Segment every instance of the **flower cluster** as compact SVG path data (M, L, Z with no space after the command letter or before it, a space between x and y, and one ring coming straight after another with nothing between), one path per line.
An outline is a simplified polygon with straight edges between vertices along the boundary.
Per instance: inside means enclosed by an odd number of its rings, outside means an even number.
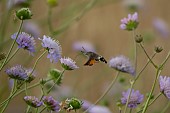
M61 47L58 41L52 40L51 37L45 36L44 34L43 39L39 39L42 40L42 46L48 51L48 55L47 58L49 58L51 62L58 62L58 61L61 57L61 50L62 52Z
M72 60L72 59L68 57L69 58L63 57L65 58L61 58L60 61L62 65L62 67L66 70L73 70L78 68L79 67L75 64L76 62Z
M34 96L26 96L25 95L24 100L29 106L37 108L41 106L43 104L40 100L39 102L39 99Z
M18 43L18 48L22 48L29 51L31 53L35 52L35 42L34 37L33 37L30 35L24 32L23 32L19 33L20 34L17 33L16 33L11 36L12 39L16 39L17 45ZM18 34L18 38L17 35L17 34Z
M121 29L131 31L137 28L138 24L139 24L138 19L138 13L136 12L133 14L128 14L128 17L126 18L121 19L121 23L120 27Z
M140 104L143 100L144 96L141 94L140 93L138 90L136 92L133 88L131 94L128 104L128 107L131 108L136 108L138 104ZM130 93L130 89L126 90L128 91L122 93L123 98L122 96L121 101L121 103L124 105L127 103L128 97Z
M109 61L109 65L110 67L122 72L128 73L132 75L135 75L135 70L132 66L129 60L129 59L124 56L118 56L113 58Z

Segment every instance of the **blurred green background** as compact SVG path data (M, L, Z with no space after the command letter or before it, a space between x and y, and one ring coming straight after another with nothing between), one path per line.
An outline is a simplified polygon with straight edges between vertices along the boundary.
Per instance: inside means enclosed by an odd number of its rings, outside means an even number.
M62 56L70 57L74 59L78 53L78 52L73 49L73 44L77 41L88 41L95 47L97 52L106 58L107 62L111 58L118 55L124 55L130 58L133 64L134 54L134 43L132 35L132 32L124 31L119 28L121 18L127 17L127 13L132 13L131 6L127 5L128 0L58 0L58 6L51 9L52 13L51 20L51 24L55 32L53 36L49 30L48 16L49 12L49 8L46 0L32 0L30 5L28 7L32 10L33 16L31 20L25 20L28 22L33 22L38 26L40 34L38 35L41 39L43 35L48 35L55 39L59 40L62 47ZM136 33L143 36L145 48L150 56L154 53L154 46L157 45L163 46L164 50L154 58L154 63L159 64L164 60L170 49L170 34L169 36L170 19L169 0L134 0L137 4L133 6L139 15L139 25L136 31ZM91 67L83 66L87 59L80 55L76 60L77 64L80 68L76 70L65 72L62 86L50 94L60 101L62 95L88 100L93 103L100 97L113 78L115 77L116 71L112 69L106 64L102 63L98 63ZM0 28L1 32L0 50L6 54L12 42L10 36L17 31L20 22L16 18L14 15L15 11L22 6L16 6L9 9L7 5L8 0L0 0ZM100 104L102 104L104 101L109 103L109 107L113 113L118 113L118 108L116 105L117 100L121 99L121 92L130 87L129 81L133 77L127 74L121 73L119 79L109 93ZM150 91L155 75L155 70L152 65L148 65L148 66L137 82L134 89L138 89L143 95ZM22 50L15 57L4 69L15 64L21 64L28 68L33 66L34 63L42 51L39 49L34 56L29 55L26 51ZM46 76L50 68L56 68L62 70L60 63L52 64L45 56L40 61L36 69L37 77L34 82L35 83L41 78ZM9 113L13 112L14 109L16 113L22 113L26 107L22 94L12 100L6 112ZM3 101L9 94L10 89L9 86L9 80L3 70L0 74L0 101ZM168 101L163 95L148 109L147 113L159 113L167 105ZM138 45L138 59L137 70L139 71L147 61L147 57ZM166 24L167 35L166 35L159 31L159 28L155 28L153 21L156 19L162 20ZM170 65L169 60L161 74L166 76L170 75L169 69ZM29 94L33 95L40 96L40 86L31 90ZM157 84L154 93L155 95L159 93L159 84ZM41 46L39 41L37 38L37 49ZM124 83L118 82L122 78L126 79ZM166 112L169 113L170 109Z

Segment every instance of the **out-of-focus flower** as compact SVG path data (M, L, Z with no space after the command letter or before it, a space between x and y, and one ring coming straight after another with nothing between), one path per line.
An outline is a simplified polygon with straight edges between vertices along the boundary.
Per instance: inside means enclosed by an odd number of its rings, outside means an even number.
M161 76L160 76L159 80L160 90L169 100L170 98L170 77L164 76L165 77Z
M138 104L140 104L143 100L144 96L141 94L140 93L138 90L136 92L133 88L131 94L128 105L129 108L136 108ZM128 91L122 93L123 98L122 96L121 101L121 103L124 105L127 103L128 97L130 93L130 89L126 90Z
M17 65L8 69L5 70L7 71L5 71L10 78L20 80L26 80L28 76L26 70L23 66L19 65Z
M36 23L32 22L24 22L23 25L23 31L24 31L32 35L33 37L38 38L40 35L40 29L37 25Z
M62 67L66 70L74 70L78 68L80 68L75 64L76 62L72 60L72 59L68 57L69 58L64 57L66 58L61 58L60 61L62 65Z
M16 41L18 45L18 48L22 48L29 51L32 55L33 52L35 52L35 42L34 37L33 37L30 35L24 32L21 32L21 34L20 32ZM12 39L16 39L17 33L16 33L11 36Z
M54 7L58 5L58 0L47 0L47 2L50 7Z
M124 56L118 56L113 58L109 61L109 65L110 67L122 72L128 73L132 75L135 75L135 70L132 66L129 60L129 59Z
M39 102L39 99L34 96L26 96L25 95L24 100L29 106L37 108L41 106L43 104L40 100Z
M165 38L169 37L170 35L170 30L167 23L163 20L159 18L155 18L157 19L154 19L152 25L153 23L153 26L157 33L158 32L160 35L161 36Z
M77 41L79 42L75 42L73 45L73 49L76 51L82 51L86 52L87 51L95 52L95 49L93 45L89 42L81 41ZM86 50L84 50L84 49L85 49Z
M45 36L44 34L43 39L39 39L42 40L42 46L49 51L48 52L47 58L49 58L51 62L59 62L57 61L61 58L61 54L62 50L60 45L58 41L52 40L51 37Z
M42 100L43 100L44 104L47 108L49 110L59 112L60 110L60 106L59 102L54 99L53 98L52 96L46 97L48 96L44 96Z
M144 4L143 2L145 1L141 0L123 0L123 5L128 8L128 9L132 11L136 11L142 8L143 8Z
M138 13L136 12L133 14L128 14L128 17L126 18L121 19L121 23L120 27L122 30L126 30L131 31L137 28L138 24L139 24L138 17Z
M95 105L93 106L94 105L89 102L85 100L84 99L83 104L82 106L83 110L87 110L90 106L91 108L88 110L88 113L113 113L109 110L110 109L104 106ZM91 107L91 106L92 106L93 107Z
M62 109L64 109L68 111L80 109L81 108L83 103L81 103L83 102L76 98L70 98L72 99L67 99L64 101L60 103Z

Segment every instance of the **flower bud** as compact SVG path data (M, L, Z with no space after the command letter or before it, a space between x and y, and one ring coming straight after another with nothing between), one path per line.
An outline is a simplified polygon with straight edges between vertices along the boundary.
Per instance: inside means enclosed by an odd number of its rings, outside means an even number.
M32 15L31 10L30 12L29 8L22 8L17 11L16 12L16 16L21 20L31 19Z
M140 35L136 35L135 40L137 43L141 43L143 41L143 37Z
M58 0L47 0L47 2L50 7L54 7L58 5Z
M155 46L154 50L155 50L156 53L160 53L163 49L163 47L159 46Z

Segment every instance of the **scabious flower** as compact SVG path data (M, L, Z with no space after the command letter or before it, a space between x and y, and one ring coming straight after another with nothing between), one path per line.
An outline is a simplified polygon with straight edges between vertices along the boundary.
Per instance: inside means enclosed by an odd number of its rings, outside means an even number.
M47 58L49 58L51 62L58 62L58 61L61 57L61 50L62 52L61 47L59 43L59 42L52 39L50 38L52 37L45 36L44 34L43 39L39 39L42 40L42 45L48 52Z
M73 44L73 49L76 51L84 51L84 52L88 51L95 52L95 48L94 47L90 42L82 41L78 41ZM84 49L83 50L83 48L84 48Z
M35 52L35 42L34 37L33 37L30 35L24 32L21 32L21 34L20 32L16 41L18 45L18 48L22 48L29 51L31 53ZM16 33L11 36L12 39L16 39L17 33Z
M128 14L128 17L126 18L121 19L121 23L120 27L122 30L126 30L131 31L137 28L138 24L139 24L138 19L138 13L136 12L133 14Z
M113 113L109 110L110 109L104 106L94 105L89 102L85 100L83 102L82 108L83 110L87 110L89 107L91 107L90 110L89 108L88 113ZM94 106L92 107L91 106Z
M16 65L16 66L6 69L6 71L5 71L10 78L20 80L26 80L28 76L26 70L23 66L19 65Z
M62 67L66 70L73 70L79 68L75 63L77 63L70 58L68 56L67 58L65 57L63 58L61 58L60 61L62 65Z
M43 104L39 99L34 96L26 96L25 95L24 100L29 106L37 108L41 106Z
M135 70L132 66L129 60L129 59L124 56L119 56L112 58L109 62L109 67L113 68L119 71L131 74L131 75L135 75Z
M140 104L143 100L144 96L141 94L140 93L138 90L136 92L133 88L131 94L128 105L129 108L136 108L138 104ZM128 97L130 93L130 89L126 90L128 91L122 93L123 98L122 96L121 101L121 103L124 105L127 103Z
M54 99L53 98L52 96L46 97L48 96L44 96L42 100L43 100L44 105L46 105L47 109L53 111L59 112L60 110L60 103Z
M169 100L170 98L170 77L164 76L165 77L161 76L160 76L159 80L160 90Z

